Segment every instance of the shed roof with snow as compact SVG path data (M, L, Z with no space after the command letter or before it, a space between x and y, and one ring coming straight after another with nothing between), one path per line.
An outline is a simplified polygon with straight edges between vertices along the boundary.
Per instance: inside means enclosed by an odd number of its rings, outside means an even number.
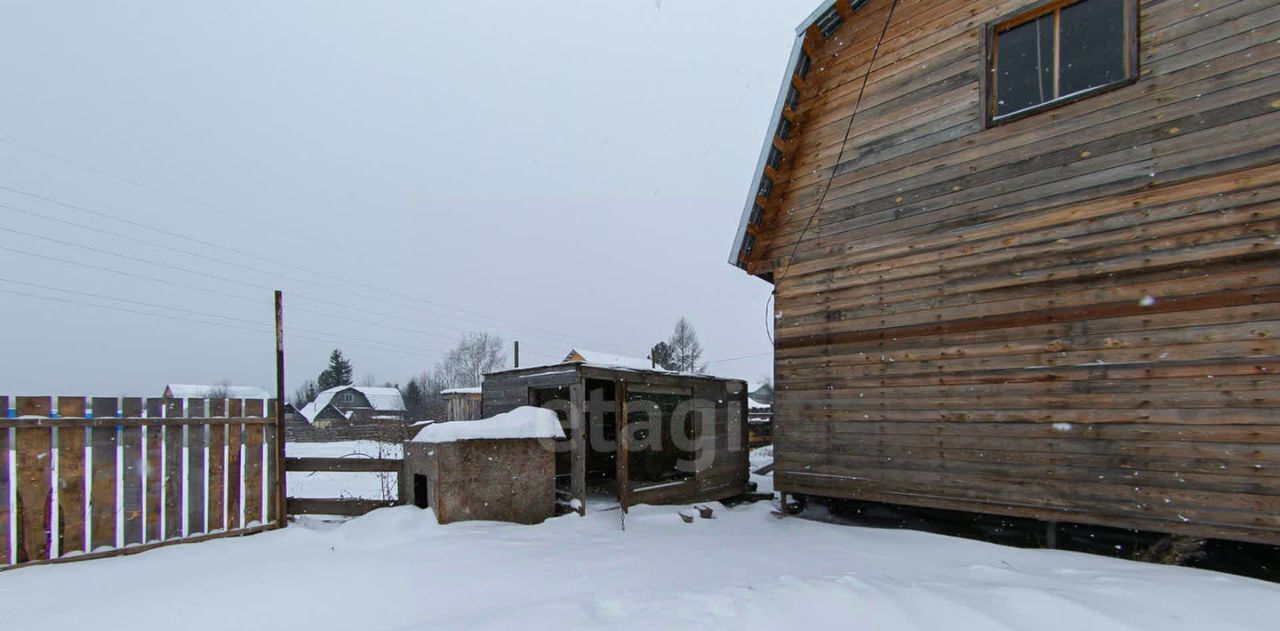
M522 406L508 412L484 419L458 423L437 423L426 426L414 437L413 442L442 443L466 440L537 439L554 439L566 437L555 411L527 406Z

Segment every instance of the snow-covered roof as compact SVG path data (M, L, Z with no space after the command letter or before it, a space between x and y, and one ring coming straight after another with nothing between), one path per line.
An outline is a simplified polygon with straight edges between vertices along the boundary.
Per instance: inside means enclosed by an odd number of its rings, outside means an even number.
M656 370L666 372L661 368L655 368L651 360L624 356L583 349L574 348L565 359L565 363L584 363L599 366L651 371Z
M528 406L523 406L509 412L485 419L472 421L457 421L431 424L422 429L412 441L423 443L445 443L466 440L564 438L564 433L559 420L554 411Z
M312 422L333 400L338 393L350 389L360 392L369 402L373 410L385 412L403 412L405 408L401 394L397 388L357 386L339 386L320 392L314 400L297 411L309 422Z
M267 399L271 398L266 389L254 386L224 386L213 384L168 384L165 391L175 398L206 398L211 391L220 391L224 389L228 392L227 398L238 399Z
M748 405L749 409L754 410L771 410L771 403L761 401L748 397Z
M441 391L441 395L452 395L456 394L460 395L477 394L482 394L482 387L463 387L461 388L454 388L446 389Z

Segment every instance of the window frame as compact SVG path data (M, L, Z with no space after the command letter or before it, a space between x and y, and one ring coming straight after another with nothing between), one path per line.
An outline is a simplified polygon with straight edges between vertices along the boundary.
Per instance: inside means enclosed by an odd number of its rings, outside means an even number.
M981 28L980 39L982 47L980 78L981 107L984 127L989 128L1025 118L1112 90L1131 85L1138 80L1140 72L1139 56L1140 40L1139 6L1137 0L1121 0L1124 4L1125 76L1121 79L1097 86L1065 96L1060 96L1024 109L998 116L996 112L998 93L996 82L996 42L1000 33L1048 14L1059 12L1067 6L1090 0L1041 0L985 24ZM1059 60L1054 60L1054 77L1060 77ZM1060 32L1055 28L1055 43ZM1058 52L1055 45L1055 57Z

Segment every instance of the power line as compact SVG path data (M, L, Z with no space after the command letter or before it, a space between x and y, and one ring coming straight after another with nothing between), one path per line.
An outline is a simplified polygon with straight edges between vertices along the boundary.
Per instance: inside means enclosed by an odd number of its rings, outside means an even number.
M96 166L44 150L20 143L9 138L0 137L0 142L16 149L87 170L92 172L141 189L150 191L243 220L253 221L279 229L296 230L298 228L263 219L259 216L234 211L188 196L170 190L145 183ZM308 238L341 249L341 245L321 237L297 231Z
M102 304L30 293L0 288L0 293L22 296L50 301L98 308L146 316L226 328L256 333L269 333L273 331L273 327L250 328L236 325L189 318ZM330 344L340 344L370 350L403 354L418 357L420 354L395 348L382 348L359 344L351 344L337 340L321 338L308 335L301 335L287 332L288 337Z
M732 361L753 360L757 357L767 357L773 355L772 351L765 353L755 353L755 355L746 355L738 357L727 357L722 360L715 360L709 361L706 363L727 363Z
M474 316L511 327L528 331L537 331L553 337L570 340L574 337L528 325L496 318L482 313L465 310L379 287L313 269L290 262L220 244L182 233L149 225L110 213L89 208L5 185L0 185L0 190L4 190L114 221L118 221L135 227L160 233L168 236L185 239L205 246L229 251L275 264L291 267L318 276L329 278L346 284L359 286L385 294L389 294L436 308ZM455 315L440 313L441 317L449 317L466 320Z
M264 322L188 309L107 295L22 281L0 277L0 281L35 288L113 301L190 314L198 316L248 324L252 326L268 326ZM440 355L448 352L441 349L412 346L388 341L357 337L333 332L299 327L291 327L290 331L326 336L338 340L345 340L382 345L392 348L409 348L423 353Z
M274 291L274 288L228 277L124 254L62 239L16 229L0 226L0 230L32 238L40 239L105 255L119 258L237 285L241 285L267 291ZM442 325L438 323L422 321L356 306L336 301L294 292L293 297L347 309L367 312L379 316L403 320L411 323L442 327L464 332L464 329ZM54 258L16 249L0 246L4 249L43 258ZM111 271L118 271L106 267L84 265ZM235 296L242 299L257 300L239 296ZM122 272L118 272L126 275L141 276ZM531 343L532 346L541 346ZM74 264L80 264L62 260ZM424 332L423 335L431 335Z

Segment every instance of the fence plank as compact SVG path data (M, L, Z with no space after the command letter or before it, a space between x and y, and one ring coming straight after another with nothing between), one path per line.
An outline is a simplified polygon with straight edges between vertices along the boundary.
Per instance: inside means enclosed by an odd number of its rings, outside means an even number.
M136 397L124 397L121 401L121 405L120 416L127 418L139 418L143 417L143 399Z
M377 509L399 505L395 500L378 500L349 498L335 499L288 498L288 514L295 515L318 514L323 515L360 516Z
M183 443L184 427L179 425L167 425L164 429L165 457L164 468L164 486L165 490L164 505L165 522L164 539L170 539L181 537L183 532L182 496L183 492ZM175 412L180 416L180 409Z
M143 544L143 483L144 469L142 461L143 447L142 426L124 426L121 433L121 464L123 495L121 508L123 512L123 545ZM129 412L129 400L125 399L126 412Z
M251 417L260 418L264 416L264 409L263 400L259 399L246 399L244 402L244 417Z
M23 416L32 416L47 417L51 416L53 410L51 397L24 397L20 396L15 398L16 415L20 417Z
M145 520L145 543L161 540L162 493L163 481L162 426L154 425L146 428L146 468L145 499L146 503Z
M105 547L115 547L117 543L116 521L118 512L116 495L118 475L117 470L117 455L118 433L117 428L94 427L92 431L92 487L90 491L91 548L95 550ZM99 405L99 399L94 400L94 415L99 417L99 410L106 411L105 402ZM110 415L115 415L116 402L112 399Z
M10 517L9 470L8 466L10 431L0 420L0 565L5 565L11 563L13 558L10 554L10 539L9 525ZM0 409L7 410L8 402L7 397L0 397ZM4 412L0 411L1 416Z
M49 558L50 544L52 489L51 473L52 447L52 430L47 428L27 428L15 430L17 481L17 517L18 539L17 562L41 560ZM23 409L23 397L18 397L18 408Z
M206 407L206 400L202 398L189 398L186 403L186 418L203 418L207 417Z
M349 473L364 472L400 472L403 464L403 459L347 458L325 457L292 457L286 459L286 470L300 472L345 472Z
M244 408L243 401L242 399L228 399L227 416L234 418L240 418L244 416L243 412Z
M208 460L207 464L208 472L208 528L210 532L226 529L225 514L225 457L226 425L222 424L210 424L208 439Z
M186 437L187 447L188 469L187 492L188 496L187 529L188 536L197 534L205 531L205 483L206 479L205 460L205 449L207 425L192 425L187 427Z
M146 418L160 418L164 415L165 400L161 398L147 398L145 404Z
M242 528L243 524L241 520L241 508L242 474L241 470L242 458L241 450L243 425L236 423L228 424L227 443L228 456L226 476L227 480L227 530ZM232 401L232 408L235 412L235 405L236 401Z
M257 425L250 425L245 427L245 472L244 476L245 500L245 525L263 521L262 501L263 495L263 456L262 452L263 436L263 426Z
M264 475L264 484L267 495L267 522L274 524L279 521L279 501L278 472L284 463L278 461L277 431L275 425L266 425L264 429L264 440L267 450L266 462L268 463Z
M60 538L58 550L61 555L71 552L86 552L88 544L86 540L85 505L85 440L86 428L82 425L67 423L58 425L58 493ZM87 411L84 397L58 397L58 416L69 419L83 418Z
M95 397L91 399L90 406L91 413L94 418L115 418L120 409L119 399L114 397Z

